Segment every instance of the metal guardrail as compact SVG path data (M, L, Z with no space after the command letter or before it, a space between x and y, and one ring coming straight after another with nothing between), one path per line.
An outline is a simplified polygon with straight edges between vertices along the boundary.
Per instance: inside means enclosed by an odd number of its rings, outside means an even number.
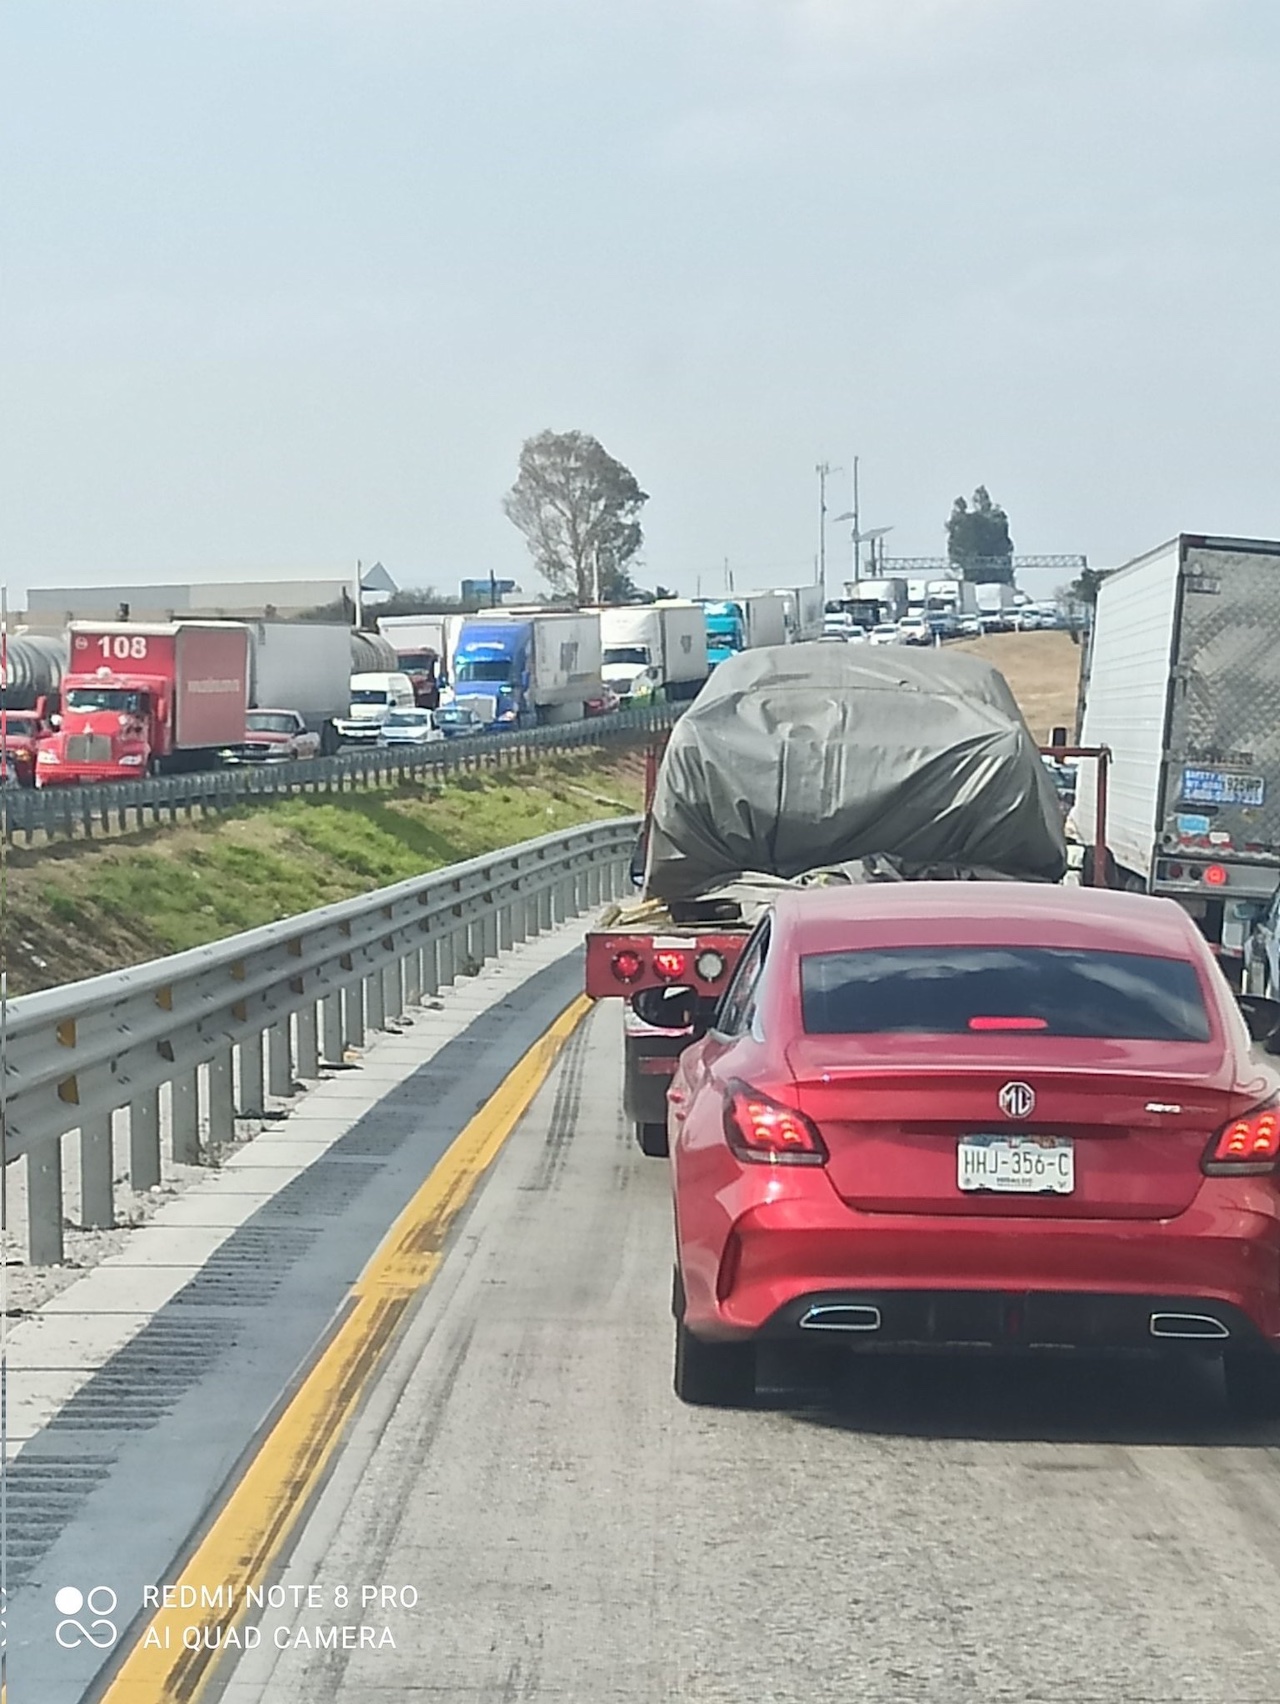
M91 1230L114 1225L114 1114L127 1108L130 1185L142 1191L162 1183L162 1093L173 1163L199 1163L235 1138L235 1117L263 1116L267 1094L286 1097L376 1030L505 949L626 891L639 818L621 818L553 834L174 956L10 1001L7 1028L7 1138L11 1163L25 1162L29 1259L36 1266L64 1260L63 1137L79 1132L81 1226Z
M250 764L206 772L114 782L95 786L5 790L0 799L6 838L32 845L39 834L47 840L67 839L177 821L184 816L233 809L246 802L279 797L342 792L464 772L523 765L545 755L618 743L671 727L687 705L678 703L626 710L608 716L506 733L445 740L417 749L378 747L347 749L331 756L280 763Z

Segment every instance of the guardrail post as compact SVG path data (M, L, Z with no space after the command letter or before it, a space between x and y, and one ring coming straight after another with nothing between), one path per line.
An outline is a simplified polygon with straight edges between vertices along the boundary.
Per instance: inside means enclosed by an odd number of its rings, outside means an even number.
M423 976L422 948L416 946L400 960L400 971L403 988L403 1004L401 1009L421 1005Z
M498 918L496 906L491 902L490 907L483 915L480 921L480 962L484 963L497 957L500 949L500 942Z
M589 908L599 907L603 900L603 870L601 864L593 862L587 869L587 903Z
M199 1096L198 1072L194 1069L177 1074L171 1082L171 1123L172 1157L176 1164L198 1164L200 1159Z
M214 1149L229 1145L236 1139L232 1048L227 1046L221 1049L207 1065L207 1079L209 1146Z
M263 1050L263 1032L258 1032L239 1044L239 1109L243 1117L260 1118L266 1110L265 1096Z
M439 994L440 982L438 963L439 940L433 936L428 936L421 950L422 974L421 989L424 1000L433 998Z
M537 923L534 933L539 934L553 927L555 920L555 897L554 880L549 880L536 894L536 915Z
M511 941L512 946L525 942L529 933L528 922L529 903L527 895L522 885L512 896L509 903L509 917Z
M131 1187L136 1191L148 1190L160 1185L161 1179L160 1125L159 1090L150 1090L135 1098L131 1103L129 1111L129 1131L130 1157L129 1176Z
M403 960L397 956L392 962L384 967L381 975L385 1020L385 1026L394 1023L402 1017L405 1006L403 987Z
M387 1020L385 996L384 970L380 968L365 978L366 1021L368 1028L373 1032L384 1031L387 1026Z
M114 1227L113 1178L113 1116L108 1113L85 1121L80 1128L80 1172L81 1224L84 1229L109 1229Z
M343 1000L340 990L325 996L322 1005L323 1033L323 1058L326 1063L337 1066L342 1064L344 1056L343 1019Z
M509 895L498 902L496 911L497 949L499 953L510 951L515 941L513 908L519 902Z
M62 1161L62 1138L58 1137L30 1151L26 1157L28 1232L28 1261L33 1266L59 1265L64 1261Z
M289 1018L286 1016L267 1030L268 1090L272 1096L287 1099L294 1094L294 1079Z
M347 1048L362 1048L365 1041L365 1018L363 981L358 979L344 987L342 991L344 1040Z
M457 931L450 927L437 941L438 980L441 987L450 987L457 979Z
M309 1001L298 1011L296 1019L296 1076L303 1081L313 1081L320 1076L320 1057L318 1037L317 1009L314 1001Z

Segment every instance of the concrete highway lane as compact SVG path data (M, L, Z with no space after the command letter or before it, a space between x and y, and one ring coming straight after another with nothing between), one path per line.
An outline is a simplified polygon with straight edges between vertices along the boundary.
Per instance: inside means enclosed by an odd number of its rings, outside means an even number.
M665 1165L639 1156L619 1115L620 1014L606 1005L583 1024L477 1194L373 1389L258 1622L262 1640L225 1680L225 1704L315 1704L554 1700L572 1704L760 1704L1007 1700L1014 1704L1271 1704L1280 1694L1280 1433L1230 1423L1211 1367L1180 1375L1144 1367L869 1361L855 1365L830 1394L776 1386L753 1413L685 1410L671 1394L670 1205Z

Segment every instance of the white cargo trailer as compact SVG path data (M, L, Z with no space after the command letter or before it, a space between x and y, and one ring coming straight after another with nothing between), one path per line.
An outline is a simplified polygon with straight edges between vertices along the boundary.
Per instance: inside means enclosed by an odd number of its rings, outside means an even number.
M1183 535L1106 576L1098 590L1081 695L1079 744L1107 746L1111 754L1105 831L1109 877L1114 885L1174 898L1195 918L1231 974L1241 970L1246 942L1280 883L1280 556L1278 541ZM1078 832L1088 845L1095 834L1093 789L1083 788L1075 810Z
M701 605L690 601L666 600L649 605L604 607L600 611L604 679L627 708L635 701L692 699L709 674L706 615Z
M322 750L334 748L333 724L347 716L352 668L351 629L346 624L272 621L246 621L250 637L249 709L291 709L301 714L309 730L322 735Z

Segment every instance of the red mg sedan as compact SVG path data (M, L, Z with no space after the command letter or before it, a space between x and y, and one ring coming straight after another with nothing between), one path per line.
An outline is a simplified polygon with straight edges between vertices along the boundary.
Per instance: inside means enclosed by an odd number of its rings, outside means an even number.
M1107 891L1016 883L917 883L839 887L783 894L745 949L710 1032L683 1052L668 1098L676 1226L676 1393L688 1403L729 1405L751 1400L761 1340L837 1341L855 1349L1208 1351L1222 1355L1230 1398L1242 1413L1280 1413L1280 1071L1253 1037L1274 1030L1280 1006L1241 997L1247 1021L1194 924L1174 902Z

